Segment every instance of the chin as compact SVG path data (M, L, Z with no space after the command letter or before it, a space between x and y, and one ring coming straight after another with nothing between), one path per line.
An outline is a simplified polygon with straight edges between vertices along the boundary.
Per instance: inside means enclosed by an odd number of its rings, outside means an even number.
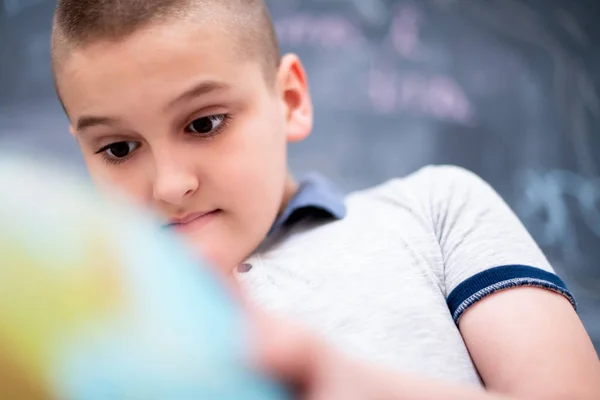
M225 257L223 253L209 245L203 247L202 242L198 237L198 235L191 234L183 234L184 239L188 242L193 254L197 257L197 259L206 262L220 272L226 272L233 269L236 263L233 263L233 266L228 267L232 262ZM229 253L229 258L232 256Z

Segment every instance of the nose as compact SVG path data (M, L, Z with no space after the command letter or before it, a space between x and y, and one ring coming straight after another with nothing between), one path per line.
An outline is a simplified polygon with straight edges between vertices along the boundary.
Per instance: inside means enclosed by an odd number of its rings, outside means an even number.
M192 168L187 168L184 164L176 162L177 160L162 160L156 162L156 174L153 189L153 194L155 199L173 205L180 206L199 189L199 181Z

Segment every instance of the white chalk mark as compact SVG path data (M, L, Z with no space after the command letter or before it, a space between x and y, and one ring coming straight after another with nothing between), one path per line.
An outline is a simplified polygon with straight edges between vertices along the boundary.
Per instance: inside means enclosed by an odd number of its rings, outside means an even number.
M473 107L459 84L450 77L441 75L427 75L420 73L407 73L401 74L390 68L386 70L373 68L370 72L367 86L371 104L377 113L388 114L399 112L410 112L428 116L437 120L469 125L473 124L474 114Z
M281 18L275 21L275 27L280 41L282 45L302 46L312 46L324 48L347 47L351 47L359 45L365 42L365 38L359 28L357 27L346 18L335 14L327 14L318 16L305 13Z
M391 41L395 50L404 58L415 61L419 60L423 60L425 52L421 43L420 34L423 17L420 10L412 4L404 4L399 6L392 21L390 32Z
M587 179L576 173L564 170L552 170L544 172L529 171L523 172L518 186L524 188L523 196L516 208L525 221L529 222L538 233L536 238L541 246L556 246L560 248L568 260L577 260L580 254L577 232L571 219L569 204L575 204L576 210L579 215L581 223L586 226L595 235L600 239L600 178ZM541 221L539 216L544 217Z

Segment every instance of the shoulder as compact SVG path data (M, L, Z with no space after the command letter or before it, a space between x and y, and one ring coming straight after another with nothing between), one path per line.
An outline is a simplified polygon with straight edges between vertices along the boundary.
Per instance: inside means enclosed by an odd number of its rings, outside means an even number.
M475 173L463 167L452 165L427 165L416 170L406 175L389 179L383 183L367 190L374 190L386 192L393 192L399 190L409 190L420 192L435 192L460 187L464 188L481 187L489 187L488 183Z
M450 206L458 207L463 202L468 199L473 199L477 197L481 200L497 195L493 188L477 174L465 168L453 165L426 165L404 176L389 179L378 185L365 190L358 191L350 194L347 198L366 198L383 201L405 207L409 206L418 209L425 207L424 211L429 212L441 209L446 209Z
M486 190L492 187L477 174L463 167L452 165L428 165L403 178L397 179L415 190L425 192L431 195L438 197L445 195L449 195L458 191L462 192Z

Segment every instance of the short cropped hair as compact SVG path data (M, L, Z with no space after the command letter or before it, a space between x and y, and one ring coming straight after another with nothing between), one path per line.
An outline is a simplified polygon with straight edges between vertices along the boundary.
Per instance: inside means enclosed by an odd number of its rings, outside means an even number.
M151 24L172 19L196 18L200 21L209 20L215 16L231 26L237 36L239 52L244 55L258 58L268 74L273 75L279 65L280 51L273 23L264 0L58 0L54 18L52 44L52 62L55 72L62 58L67 57L70 49L83 47L98 41L118 41Z

